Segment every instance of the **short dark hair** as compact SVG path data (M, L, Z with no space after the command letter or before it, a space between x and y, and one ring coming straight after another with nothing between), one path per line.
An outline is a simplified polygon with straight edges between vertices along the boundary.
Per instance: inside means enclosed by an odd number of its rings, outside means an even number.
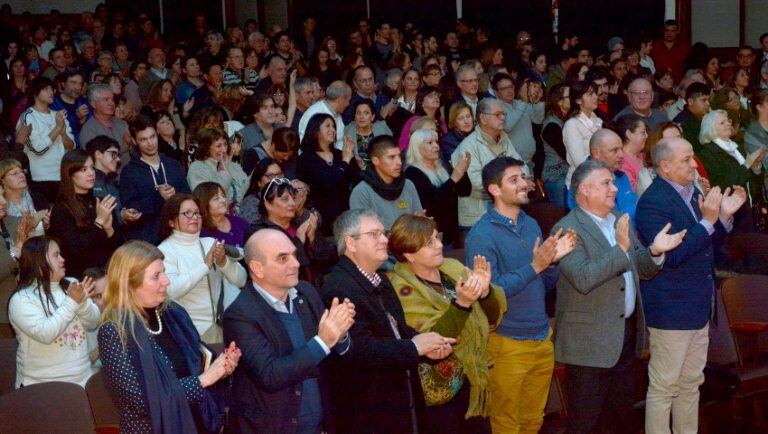
M181 193L176 193L164 202L161 213L161 218L160 239L163 240L172 234L173 229L170 225L170 221L175 221L178 217L180 212L181 206L185 201L189 200L193 201L200 209L200 204L198 199L189 194Z
M693 82L686 88L685 93L685 97L686 101L692 98L696 98L703 95L710 95L713 89L708 85L703 83L697 82Z
M505 156L499 157L492 160L483 167L482 172L482 184L487 193L490 185L500 185L502 181L504 173L508 167L524 167L525 163L513 157Z
M564 60L573 59L578 59L578 54L576 50L572 49L571 49L566 50L561 52L558 60L559 62L563 62Z
M85 144L85 148L89 155L93 158L95 157L95 151L105 152L111 148L115 148L120 150L120 146L118 142L112 138L104 135L99 135L90 140Z
M664 26L678 26L678 23L676 19L668 19L664 22Z
M508 80L512 82L514 85L514 81L510 75L505 73L498 73L492 76L491 82L492 88L497 91L499 83L504 80Z
M386 153L386 151L392 148L398 148L398 144L392 136L388 135L382 135L376 137L372 139L369 145L369 153L370 157L380 157Z
M586 81L592 82L603 79L608 79L609 74L605 67L599 65L595 65L590 68L585 77Z
M624 143L628 142L629 138L626 132L631 131L634 133L641 123L646 125L646 130L650 132L650 127L644 118L634 113L630 113L622 116L615 121L615 126L614 130L621 138Z
M357 108L362 105L368 106L370 110L373 115L374 119L377 117L374 103L371 99L367 98L362 98L354 103L352 106L352 113L356 115Z
M132 138L135 139L138 133L145 130L149 128L155 129L155 124L151 118L145 115L137 115L134 119L129 126L129 132Z
M762 45L763 40L767 37L768 37L768 33L764 33L760 35L759 40Z
M277 152L297 152L300 146L300 141L298 133L288 127L281 127L273 131L271 141L273 150Z
M47 87L51 87L53 90L54 88L53 82L47 77L39 76L34 79L30 82L29 87L27 91L27 97L28 95L30 105L34 104L34 99Z
M213 143L223 138L227 143L227 151L229 151L228 137L224 130L217 128L201 128L198 132L196 137L198 146L195 152L195 159L198 160L203 161L209 158L209 152Z

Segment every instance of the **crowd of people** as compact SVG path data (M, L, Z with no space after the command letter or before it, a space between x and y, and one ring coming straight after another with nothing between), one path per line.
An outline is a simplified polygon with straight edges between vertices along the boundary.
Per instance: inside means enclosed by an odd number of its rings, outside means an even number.
M757 48L740 46L735 59L720 59L703 44L681 42L676 21L663 22L663 36L585 42L577 32L562 32L556 45L526 31L496 37L463 21L439 35L421 30L418 23L362 20L343 34L320 28L311 16L298 29L261 32L253 19L218 31L197 14L190 36L174 40L160 33L148 15L130 16L102 5L77 17L12 15L7 4L0 8L3 37L0 187L0 334L18 339L16 387L58 380L84 385L100 369L119 400L121 432L361 433L535 433L541 428L555 362L565 365L569 433L637 432L635 365L649 347L645 432L692 432L698 431L698 387L703 383L715 278L727 233L767 232L768 33ZM530 206L545 203L565 216L544 234ZM547 313L547 293L556 293L553 319ZM458 251L462 261L443 256Z

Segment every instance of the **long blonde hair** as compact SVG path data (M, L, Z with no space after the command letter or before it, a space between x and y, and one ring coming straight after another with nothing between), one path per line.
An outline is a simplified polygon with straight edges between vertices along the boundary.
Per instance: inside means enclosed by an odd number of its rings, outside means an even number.
M137 320L146 324L143 314L143 309L136 298L136 289L143 285L145 272L149 265L155 261L164 259L163 253L156 247L148 242L137 240L132 240L118 248L113 254L109 262L107 273L107 285L104 296L105 300L105 306L102 316L103 322L112 322L118 330L121 342L124 348L127 342L127 334L126 329L130 330L131 337L137 342L136 337L133 331ZM167 306L168 300L157 308L163 310Z

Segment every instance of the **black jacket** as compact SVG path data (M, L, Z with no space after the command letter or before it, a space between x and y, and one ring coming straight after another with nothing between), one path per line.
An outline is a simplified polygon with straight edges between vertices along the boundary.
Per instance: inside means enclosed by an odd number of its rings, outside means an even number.
M458 196L465 197L470 196L472 185L466 172L457 184L449 177L441 186L435 186L424 172L416 166L409 166L405 171L405 178L411 180L417 191L423 208L429 216L434 218L437 225L437 230L443 234L443 243L449 245L459 237L458 212Z
M413 432L415 412L423 400L417 369L419 358L415 345L409 340L418 333L406 324L402 307L388 278L380 273L382 281L378 288L373 286L350 259L344 255L326 278L320 293L327 307L334 297L347 298L356 306L355 322L350 331L354 345L351 350L352 355L337 366L330 367L329 388L331 396L331 410L336 430L341 433L389 433L404 434ZM396 321L401 340L395 336L387 312Z
M341 151L333 149L333 161L330 165L315 152L304 152L299 156L298 165L298 177L309 185L311 202L323 218L323 223L321 227L322 233L327 236L333 236L332 226L338 216L349 208L349 198L352 188L359 179L359 168L353 159L349 164L343 160Z
M296 432L301 402L302 381L308 378L318 378L324 413L324 430L331 432L330 415L323 371L328 358L316 366L308 346L294 350L289 336L275 311L249 282L224 313L223 322L225 342L235 341L242 352L242 357L233 377L231 420L227 432L288 434ZM298 294L293 301L293 307L298 310L305 336L310 339L318 333L318 324L325 308L315 288L306 282L300 282L296 287Z

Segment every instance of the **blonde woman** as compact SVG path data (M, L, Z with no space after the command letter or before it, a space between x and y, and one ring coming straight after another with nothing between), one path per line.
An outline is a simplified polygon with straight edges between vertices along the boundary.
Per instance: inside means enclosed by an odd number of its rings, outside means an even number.
M417 190L421 202L428 215L434 218L437 224L438 231L442 233L444 242L449 245L458 240L458 196L467 197L471 192L471 183L466 173L471 160L470 153L466 154L460 158L455 168L449 174L448 167L441 159L440 147L437 133L430 129L418 129L411 134L406 158L408 165L405 171L405 177L412 181Z
M164 271L163 252L147 242L135 240L125 244L114 252L108 268L103 317L104 322L98 331L98 341L103 368L110 387L119 398L120 415L120 431L125 433L154 432L158 433L203 432L218 431L221 426L222 413L208 388L232 373L237 366L241 354L234 342L205 367L202 361L199 336L189 316L181 306L168 300L167 293L170 282Z

